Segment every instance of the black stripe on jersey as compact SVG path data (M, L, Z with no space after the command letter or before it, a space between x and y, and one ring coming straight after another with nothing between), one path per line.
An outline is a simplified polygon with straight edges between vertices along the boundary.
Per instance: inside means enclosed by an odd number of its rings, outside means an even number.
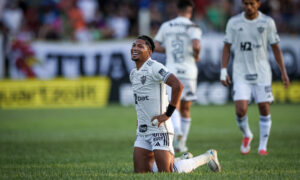
M173 172L178 172L178 170L176 166L175 167L175 163L173 163Z

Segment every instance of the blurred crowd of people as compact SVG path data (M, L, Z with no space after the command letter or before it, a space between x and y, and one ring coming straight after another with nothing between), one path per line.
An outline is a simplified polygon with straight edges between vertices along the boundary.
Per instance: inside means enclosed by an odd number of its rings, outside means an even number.
M138 35L138 15L139 9L144 8L148 9L150 13L150 33L155 34L162 23L176 16L176 1L172 0L0 0L0 31L5 34L6 33L23 40L40 40L57 41L61 40L74 41L94 41L106 39L122 39ZM193 19L202 29L204 33L220 32L224 32L227 20L232 16L242 11L242 0L195 0L196 8ZM271 16L275 19L279 33L296 34L300 34L300 0L262 0L261 11Z

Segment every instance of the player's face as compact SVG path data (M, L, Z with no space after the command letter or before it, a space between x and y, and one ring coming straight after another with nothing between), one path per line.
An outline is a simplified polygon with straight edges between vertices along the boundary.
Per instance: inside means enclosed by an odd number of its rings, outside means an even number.
M258 8L260 7L261 3L260 1L254 0L242 0L243 4L243 7L247 17L253 17L253 16L255 17L258 12Z
M148 59L149 58L151 54L151 50L149 48L146 44L144 40L140 39L138 39L132 44L131 53L131 57L133 61L137 61L140 60L144 61Z

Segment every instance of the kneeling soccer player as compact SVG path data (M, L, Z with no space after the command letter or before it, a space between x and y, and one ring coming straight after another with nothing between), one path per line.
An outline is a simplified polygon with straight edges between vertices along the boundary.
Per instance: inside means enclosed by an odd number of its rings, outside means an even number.
M140 36L132 43L131 53L131 57L137 66L130 72L130 82L131 80L135 100L137 115L137 137L134 144L134 152L133 156L134 166L134 171L137 173L150 172L183 172L187 173L206 163L213 171L218 172L222 170L218 161L216 150L210 150L203 154L189 159L180 159L174 160L174 151L172 143L173 142L174 132L170 117L178 104L183 87L181 83L173 74L169 73L165 66L151 59L150 57L154 49L154 44L152 39L147 36ZM168 105L168 98L165 84L169 85L172 89L171 101Z

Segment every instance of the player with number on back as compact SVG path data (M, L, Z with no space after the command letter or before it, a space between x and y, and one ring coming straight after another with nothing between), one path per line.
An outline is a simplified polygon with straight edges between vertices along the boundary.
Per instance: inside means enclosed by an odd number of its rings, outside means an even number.
M137 173L148 172L183 172L188 173L200 166L206 164L215 172L220 172L221 168L218 161L216 150L210 150L203 154L192 158L188 156L182 159L174 159L173 138L174 134L172 124L169 119L178 104L183 87L179 80L171 73L167 69L164 65L150 58L155 46L153 40L147 36L139 36L132 45L131 52L131 56L137 67L131 71L130 76L135 100L137 115L137 136L134 145L134 152L133 156L134 166L134 171ZM168 103L168 99L166 91L166 84L172 88L172 94L170 103Z
M198 71L196 63L200 61L199 57L200 47L201 29L190 20L193 10L194 4L192 0L179 0L177 4L178 10L178 17L162 24L155 38L155 51L163 53L166 53L166 67L182 82L184 86L179 107L180 114L176 109L171 118L174 126L175 134L174 145L176 152L186 152L188 149L186 143L191 123L190 108L192 104L192 101L196 99L196 92ZM169 87L167 92L171 94Z
M268 58L268 45L271 45L272 50L281 72L281 77L285 87L288 88L289 84L289 79L284 65L282 53L278 44L280 40L276 28L274 21L271 17L265 15L258 10L261 4L260 0L242 0L244 12L233 17L227 22L226 32L222 57L222 65L220 79L224 86L228 86L231 82L231 80L227 73L227 66L230 54L230 48L232 45L234 49L233 72L233 100L235 101L236 115L236 122L243 134L242 144L240 150L242 154L246 154L250 152L250 144L253 138L248 122L247 109L252 96L258 105L260 116L259 124L260 128L260 140L258 150L259 155L267 155L267 144L270 132L271 125L270 104L273 100L272 87L272 77L271 70Z

